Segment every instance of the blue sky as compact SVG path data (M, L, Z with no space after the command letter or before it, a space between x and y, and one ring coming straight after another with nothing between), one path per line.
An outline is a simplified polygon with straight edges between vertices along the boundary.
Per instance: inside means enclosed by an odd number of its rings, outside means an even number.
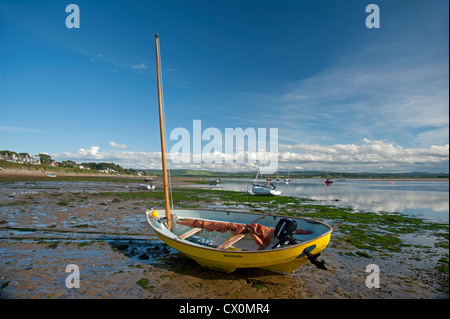
M158 168L160 151L156 83L154 33L160 34L167 133L180 126L192 131L193 120L202 119L202 128L214 127L224 132L224 128L278 128L280 169L323 169L350 171L419 171L448 172L449 142L448 1L399 0L395 1L330 0L300 1L94 1L8 1L0 0L0 148L35 154L45 152L57 160L94 161L112 161L126 167ZM80 29L67 29L65 8L72 2L80 7ZM380 29L367 29L365 7L371 3L380 6ZM204 165L189 165L194 169L245 170L254 167L238 165ZM177 141L168 141L168 149Z

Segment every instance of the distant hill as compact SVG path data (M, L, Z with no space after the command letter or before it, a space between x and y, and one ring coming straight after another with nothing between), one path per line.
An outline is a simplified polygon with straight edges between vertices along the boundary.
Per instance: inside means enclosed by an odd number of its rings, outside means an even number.
M384 173L362 172L357 173L335 172L328 172L328 177L332 179L348 178L384 179L389 178L393 179L398 178L413 178L417 179L424 178L449 178L449 173L434 173L420 172L398 173ZM254 178L257 172L218 172L202 170L170 169L170 175L173 177L195 177L236 178ZM289 178L295 179L308 178L326 178L327 172L323 171L289 171ZM153 176L162 176L162 170L154 169L147 170L142 170ZM277 174L268 175L273 178L279 177L283 179L288 177L288 172L278 172L278 176Z

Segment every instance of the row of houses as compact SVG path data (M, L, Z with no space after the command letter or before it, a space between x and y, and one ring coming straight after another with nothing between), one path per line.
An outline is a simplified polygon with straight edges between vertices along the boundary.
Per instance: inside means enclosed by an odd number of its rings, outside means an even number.
M26 163L38 165L41 164L40 156L36 155L31 155L25 154L24 156L13 154L6 155L0 155L0 159L3 160L16 163Z

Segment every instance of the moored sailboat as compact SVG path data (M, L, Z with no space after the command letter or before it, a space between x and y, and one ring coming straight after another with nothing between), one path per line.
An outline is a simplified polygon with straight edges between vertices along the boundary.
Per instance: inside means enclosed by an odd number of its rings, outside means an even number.
M281 191L276 190L276 186L270 182L266 182L268 183L253 183L252 186L252 192L254 195L269 196L274 196L281 195Z

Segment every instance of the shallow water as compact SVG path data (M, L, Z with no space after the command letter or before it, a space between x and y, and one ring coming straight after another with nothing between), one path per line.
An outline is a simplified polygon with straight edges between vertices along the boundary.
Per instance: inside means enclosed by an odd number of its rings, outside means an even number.
M425 219L434 222L449 222L449 181L404 181L400 180L394 181L357 180L335 181L329 186L325 185L321 179L302 179L294 180L288 184L281 182L272 182L282 193L282 195L304 197L316 200L323 204L351 207L356 210L378 212L396 212ZM241 180L223 179L222 183L211 186L218 189L244 191L251 189L252 180Z

